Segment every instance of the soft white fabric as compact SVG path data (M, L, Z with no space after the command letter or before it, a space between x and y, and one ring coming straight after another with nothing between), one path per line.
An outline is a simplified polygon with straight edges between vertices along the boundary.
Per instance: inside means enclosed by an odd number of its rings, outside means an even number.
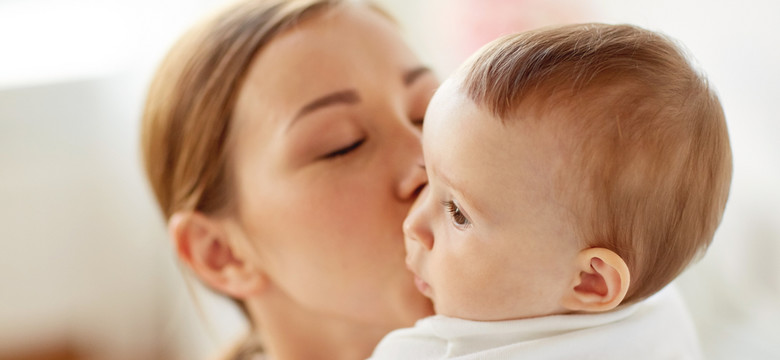
M391 332L380 342L371 358L376 360L427 359L595 359L632 359L701 359L700 349L693 324L681 298L674 287L669 286L657 294L637 304L618 308L611 312L596 314L559 315L519 320L489 322L471 321L437 315L422 319L412 328L402 329Z

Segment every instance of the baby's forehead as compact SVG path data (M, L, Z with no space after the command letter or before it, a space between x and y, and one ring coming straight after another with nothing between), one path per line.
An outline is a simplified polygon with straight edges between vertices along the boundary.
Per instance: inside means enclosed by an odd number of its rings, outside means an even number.
M429 114L439 119L430 119L432 123L439 123L431 131L451 132L453 127L459 128L459 122L466 120L470 124L467 129L466 141L473 143L477 152L481 148L499 148L506 161L516 160L532 164L532 166L540 168L538 172L543 174L542 168L558 170L555 164L570 158L569 153L573 150L570 144L576 142L577 133L567 125L570 112L559 109L554 111L543 111L533 106L526 107L524 102L518 103L518 109L501 117L486 106L478 104L463 90L461 79L452 77L444 82L434 97L429 109ZM482 128L489 128L493 130L483 131ZM450 129L443 129L439 126L445 126ZM423 131L425 137L427 129Z
M436 108L441 107L444 103L457 104L464 107L473 107L475 113L486 120L500 123L509 132L533 133L537 138L559 142L562 146L583 135L577 131L577 121L599 121L595 119L586 120L586 117L593 115L592 107L587 105L587 101L577 102L571 101L563 91L551 93L546 92L532 93L527 93L522 101L507 101L513 103L504 114L500 114L486 104L478 102L464 87L463 76L456 74L445 80L437 91L430 107ZM590 94L580 94L581 99L590 98Z

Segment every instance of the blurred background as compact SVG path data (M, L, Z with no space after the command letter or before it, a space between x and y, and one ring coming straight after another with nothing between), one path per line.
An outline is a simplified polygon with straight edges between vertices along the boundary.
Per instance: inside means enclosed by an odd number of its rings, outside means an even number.
M169 46L192 23L226 1L211 0L0 0L0 360L39 359L206 359L243 332L246 325L233 307L194 284L189 285L172 254L161 217L143 177L138 150L139 119L151 74ZM776 118L780 92L779 1L611 0L377 0L399 19L406 37L424 60L443 78L479 46L502 34L553 24L589 21L631 23L665 33L684 43L719 92L727 116L735 162L731 194L724 220L707 255L677 281L697 324L707 359L780 359L780 123Z

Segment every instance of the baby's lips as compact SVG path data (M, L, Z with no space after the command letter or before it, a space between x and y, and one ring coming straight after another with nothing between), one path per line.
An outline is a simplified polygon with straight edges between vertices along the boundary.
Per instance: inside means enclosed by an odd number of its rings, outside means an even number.
M414 281L415 285L420 293L421 293L427 297L431 298L431 288L429 284L421 278L415 274L414 277Z

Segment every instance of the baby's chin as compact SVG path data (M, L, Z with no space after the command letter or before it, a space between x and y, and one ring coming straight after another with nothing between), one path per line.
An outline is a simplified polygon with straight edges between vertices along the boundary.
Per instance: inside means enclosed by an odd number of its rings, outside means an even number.
M407 302L407 305L403 312L403 316L399 319L403 322L403 327L409 327L414 325L414 323L423 318L430 316L435 315L435 311L432 301L415 290L415 297Z
M396 317L403 322L405 327L411 326L418 320L435 314L432 300L419 292L412 279L412 275L410 277L408 285L403 291L397 293L402 296L399 302L402 306L397 313L400 316Z

